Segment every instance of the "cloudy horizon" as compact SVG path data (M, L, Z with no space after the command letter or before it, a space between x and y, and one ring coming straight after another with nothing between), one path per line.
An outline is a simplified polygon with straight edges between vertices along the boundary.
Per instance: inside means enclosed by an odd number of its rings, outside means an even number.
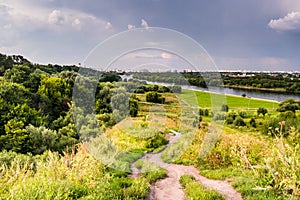
M21 1L13 0L0 0L0 53L9 54L20 54L35 63L51 64L75 64L82 63L91 50L100 43L111 36L127 30L139 28L160 27L174 30L182 33L192 38L201 45L213 59L220 70L277 70L284 71L289 70L300 71L300 44L300 2L296 0L265 0L261 1L255 0L236 1L232 0L218 0L213 3L201 0L193 0L186 2L178 0L152 0L136 1L132 0L116 1L76 0L72 1L62 0L25 0ZM148 55L144 52L130 57L140 60L142 56L152 62L165 64L163 60L168 60L167 64L172 65L170 59L175 59L174 64L178 59L165 52L161 52L156 55Z

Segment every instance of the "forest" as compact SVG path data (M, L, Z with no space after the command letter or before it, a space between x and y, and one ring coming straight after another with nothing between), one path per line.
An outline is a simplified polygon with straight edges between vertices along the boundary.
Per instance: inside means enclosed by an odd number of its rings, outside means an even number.
M206 87L207 82L196 73L183 73L181 79L175 74L135 73L132 79L122 81L120 74L113 72L98 72L91 69L84 69L89 76L83 76L78 66L42 65L32 63L22 56L9 56L0 54L0 199L146 199L153 189L152 185L170 176L169 171L157 163L146 160L143 156L149 153L154 154L160 153L162 161L175 167L180 165L193 166L205 177L222 181L228 180L234 189L245 199L300 199L300 154L299 143L300 101L288 99L282 102L273 102L242 97L213 94L215 99L227 99L221 102L218 109L212 108L211 93L186 90L179 87L187 81L192 85ZM288 92L299 93L299 80L295 77L272 77L264 75L251 78L230 78L222 74L224 84L247 85L255 87L285 88ZM187 199L225 199L224 194L217 190L204 187L191 175L182 175L178 181ZM152 81L174 83L172 87L148 84L135 78ZM219 85L218 77L212 73L209 85ZM138 177L132 177L133 162L139 171ZM181 137L172 145L168 142L177 137L175 133L180 133ZM84 101L90 96L94 97L91 102Z

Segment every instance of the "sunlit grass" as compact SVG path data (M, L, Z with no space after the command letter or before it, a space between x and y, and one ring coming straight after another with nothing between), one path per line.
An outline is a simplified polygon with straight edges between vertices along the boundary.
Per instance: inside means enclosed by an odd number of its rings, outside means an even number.
M266 100L261 100L252 98L242 97L227 95L217 94L205 92L188 90L182 90L182 94L181 92L180 97L181 98L188 102L193 103L190 99L192 99L196 96L198 100L198 106L204 108L211 108L212 104L213 101L215 105L221 106L223 102L217 102L216 99L225 99L226 103L229 107L229 108L245 110L250 109L250 110L254 110L260 107L263 107L272 110L276 109L278 106L278 102L274 102Z

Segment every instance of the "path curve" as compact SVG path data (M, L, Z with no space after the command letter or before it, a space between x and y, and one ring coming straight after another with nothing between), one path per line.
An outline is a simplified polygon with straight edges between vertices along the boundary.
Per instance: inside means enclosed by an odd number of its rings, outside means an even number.
M197 181L203 185L206 189L212 189L217 191L224 196L226 200L242 200L241 194L234 190L230 183L226 181L215 180L209 179L199 174L199 170L193 166L189 166L173 164L166 163L162 161L161 156L162 152L169 146L176 142L181 136L181 133L174 131L170 131L176 135L170 138L169 143L164 150L156 154L148 153L144 155L141 159L145 159L150 162L154 162L162 168L164 168L167 172L167 177L157 182L151 186L149 196L148 194L147 200L185 200L185 195L181 186L179 180L182 175L187 174L194 176ZM130 177L139 177L139 170L135 167L135 162L131 164L132 173Z

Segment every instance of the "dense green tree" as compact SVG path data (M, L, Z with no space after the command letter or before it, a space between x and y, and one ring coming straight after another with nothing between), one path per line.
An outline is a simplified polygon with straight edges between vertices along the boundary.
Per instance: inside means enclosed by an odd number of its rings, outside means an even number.
M14 119L10 119L5 125L5 134L0 136L0 145L1 149L12 150L16 152L25 153L28 151L28 144L27 146L28 135L26 131L24 122Z
M264 116L266 116L264 115L268 113L268 110L266 108L260 107L259 109L258 107L257 113L258 115L262 114Z
M28 136L29 151L33 153L34 154L42 154L44 151L49 150L56 150L54 148L56 141L58 138L57 132L54 130L48 129L45 127L44 126L36 127L30 125L26 127L26 129Z
M246 124L243 119L239 116L237 116L234 121L233 124L236 126L245 126Z
M14 104L23 103L27 102L30 95L28 89L26 89L23 85L16 83L15 83L3 81L1 82L0 83L0 98L1 98L7 102L14 105Z
M117 82L122 80L120 76L115 72L105 72L107 73L103 73L101 76L99 81L102 82Z
M138 113L138 101L136 99L132 98L130 98L129 103L129 108L130 116L132 117L136 117Z
M279 108L277 110L280 112L290 111L295 112L295 111L300 109L300 101L297 101L293 99L287 99L285 100L279 104Z
M41 84L38 90L38 93L41 97L41 103L44 105L43 110L49 117L51 121L59 117L60 115L69 110L68 102L69 104L70 102L70 88L68 84L63 79L55 77L43 77L42 81L41 79Z
M165 98L161 96L161 95L156 92L148 92L146 95L146 101L148 102L159 103L163 103L161 104L165 103Z

